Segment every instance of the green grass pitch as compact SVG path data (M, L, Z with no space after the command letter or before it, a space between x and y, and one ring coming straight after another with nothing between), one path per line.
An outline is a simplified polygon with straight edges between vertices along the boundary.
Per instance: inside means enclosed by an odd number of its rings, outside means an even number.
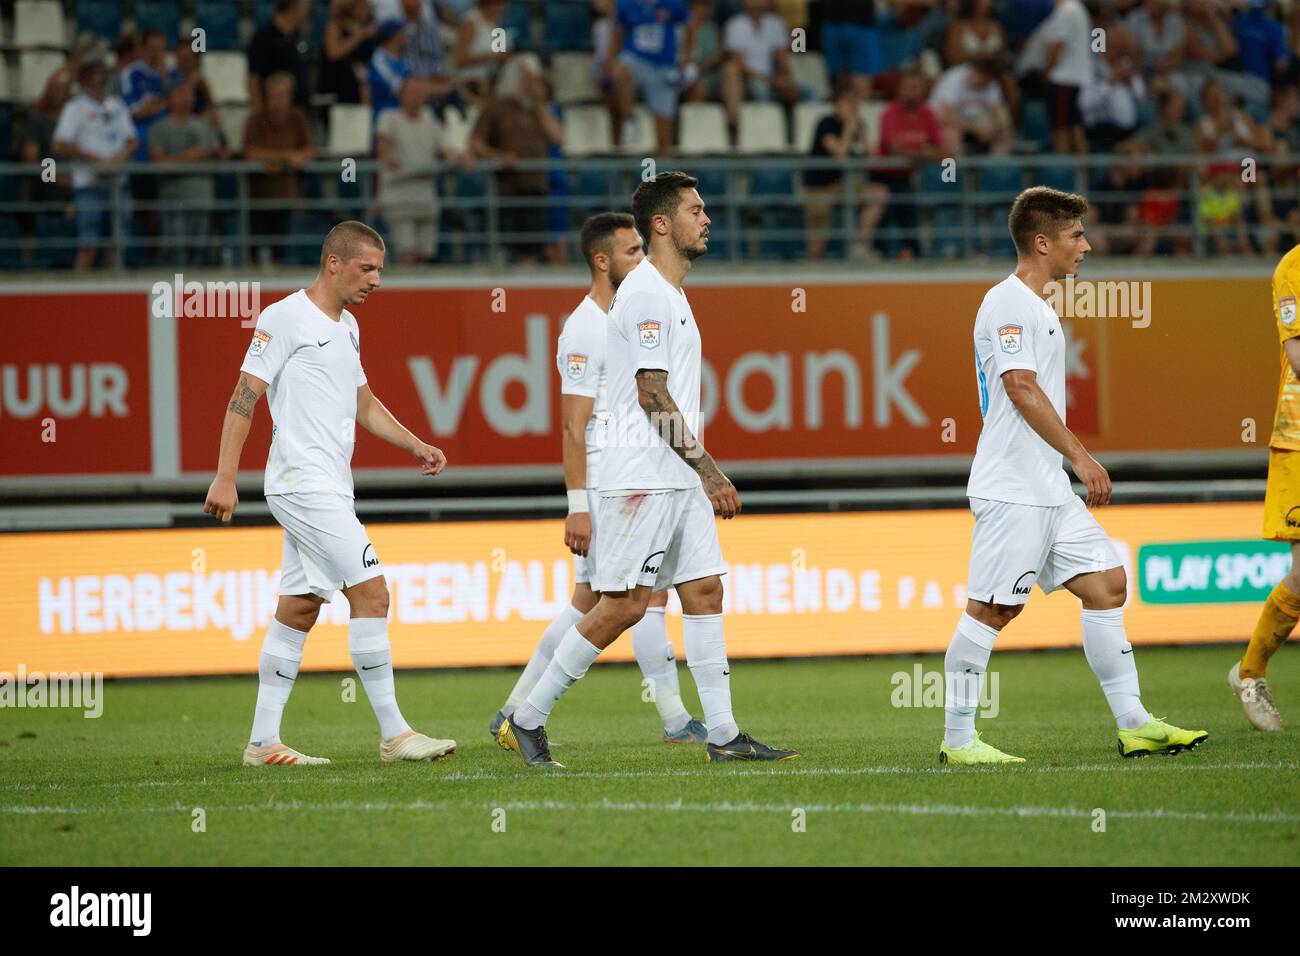
M1029 758L1024 767L965 770L938 767L942 709L892 707L893 673L942 669L941 656L733 663L733 697L742 727L768 743L801 748L798 761L775 765L706 765L702 747L663 745L653 706L640 700L640 675L633 666L596 666L557 708L549 729L565 771L529 771L489 739L486 725L515 678L515 670L398 673L398 693L407 718L418 730L459 740L459 754L432 764L383 765L378 761L376 725L366 701L342 702L341 674L303 675L286 712L283 739L306 752L334 758L329 768L244 768L240 764L257 688L253 677L110 682L98 721L64 710L0 710L0 865L456 864L1289 865L1300 859L1300 740L1294 730L1269 736L1250 730L1224 679L1239 647L1138 648L1144 700L1159 715L1212 736L1196 753L1122 761L1105 702L1080 651L995 654L1001 713L979 724L989 742ZM1283 651L1270 675L1282 711L1300 721L1300 663ZM682 665L684 700L699 715L690 674ZM204 832L195 832L195 808L203 809ZM1096 831L1096 809L1106 811L1104 832Z

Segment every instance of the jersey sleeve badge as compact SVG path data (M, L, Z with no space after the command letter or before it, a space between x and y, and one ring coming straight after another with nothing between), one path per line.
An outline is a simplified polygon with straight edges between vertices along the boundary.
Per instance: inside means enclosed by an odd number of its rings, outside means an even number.
M1288 295L1280 298L1277 304L1279 317L1281 322L1286 325L1292 325L1295 321L1297 317L1297 301L1295 296Z
M649 319L641 321L637 325L641 347L648 349L658 348L660 341L660 324L658 320Z
M272 339L272 335L260 329L255 329L249 349L249 354L253 356L259 356L263 354L267 346Z
M1001 326L998 330L998 336L1001 349L1005 354L1016 354L1020 352L1022 347L1022 335L1023 329L1021 325L1009 324Z
M587 368L588 360L588 356L581 353L569 353L566 357L566 373L569 380L575 382L581 380L584 376Z

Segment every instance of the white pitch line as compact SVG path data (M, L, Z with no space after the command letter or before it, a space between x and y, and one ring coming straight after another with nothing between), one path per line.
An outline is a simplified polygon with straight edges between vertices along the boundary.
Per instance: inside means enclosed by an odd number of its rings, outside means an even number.
M1300 769L1300 764L1292 762L1202 763L1192 754L1163 759L1154 757L1138 762L1035 767L1031 766L972 768L923 767L908 766L867 767L738 767L732 777L812 777L951 774L970 775L1090 773L1179 773L1213 771L1267 771L1294 772ZM86 784L66 783L20 783L0 787L0 792L50 792L101 789L119 790L192 787L232 787L318 783L361 785L393 782L394 776L370 773L363 776L339 776L324 768L255 768L242 778L223 780L122 781ZM610 771L569 770L556 775L565 779L669 779L715 777L730 771L714 768ZM453 771L431 775L430 782L518 781L522 769L509 757L509 768L498 771Z
M809 813L889 814L920 816L956 816L963 817L996 816L1022 818L1091 819L1093 809L1071 807L896 804L867 803L793 804L742 802L689 803L682 800L666 802L619 802L607 800L583 803L560 801L509 801L499 804L477 801L415 801L402 803L362 801L315 803L294 800L213 808L222 813L249 813L263 811L381 813L404 811L490 810L589 812L599 811L669 813L767 813L787 815L797 808ZM1106 817L1116 819L1249 823L1300 823L1300 815L1280 812L1191 811L1155 808L1142 810L1109 810ZM110 808L46 807L0 807L0 812L20 814L121 814L190 813L191 807L180 803L167 806Z

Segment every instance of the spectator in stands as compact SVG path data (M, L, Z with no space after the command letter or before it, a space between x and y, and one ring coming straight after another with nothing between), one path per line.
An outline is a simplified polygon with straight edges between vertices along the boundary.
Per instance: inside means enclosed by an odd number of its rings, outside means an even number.
M1013 128L996 65L991 60L981 59L950 67L937 80L931 93L929 103L945 133L949 155L966 154L1004 154L1010 152Z
M1270 83L1282 81L1289 74L1291 57L1286 42L1281 21L1272 15L1273 0L1248 0L1246 7L1233 17L1233 28L1240 49L1241 67L1245 72Z
M506 7L504 0L479 0L459 21L454 59L457 79L472 100L490 95L496 71L511 57L510 51L494 41L493 31L500 27Z
M258 28L252 38L248 52L248 85L250 105L253 113L263 109L264 86L267 79L275 73L286 72L294 79L294 102L306 112L310 101L308 84L307 65L298 48L298 30L310 15L307 0L276 0L273 17Z
M142 55L121 72L122 97L131 111L136 127L138 145L137 160L145 162L148 158L148 140L150 128L166 114L172 78L166 71L167 44L163 31L156 29L146 29L141 36Z
M377 45L371 57L369 67L369 98L372 109L372 117L376 119L383 111L396 108L403 82L410 76L410 69L404 56L407 40L404 21L397 19L389 19L380 24L377 36Z
M1140 126L1140 103L1146 98L1146 88L1143 78L1134 61L1132 39L1122 28L1110 32L1106 54L1093 60L1094 75L1092 81L1082 89L1079 103L1089 147L1092 152L1104 153L1111 152L1117 144L1130 138Z
M1300 158L1300 89L1293 85L1276 86L1271 93L1269 119L1267 125L1267 130L1271 137L1271 151L1286 153Z
M744 10L727 20L724 32L723 44L727 57L722 68L722 98L727 114L732 141L736 141L741 104L746 99L764 102L777 101L788 107L800 99L801 93L792 75L789 57L791 39L784 22L770 10L770 0L744 0Z
M681 91L680 99L684 102L701 102L718 99L721 94L721 69L728 56L723 48L718 24L715 18L715 0L692 0L691 5L692 18L695 25L694 46L689 53L689 60L694 65L695 79ZM597 52L597 62L603 62L602 51Z
M1098 171L1090 190L1087 218L1089 242L1093 245L1095 256L1111 256L1129 254L1134 250L1140 223L1139 201L1146 182L1142 166L1135 163L1110 163ZM1116 153L1140 154L1142 150L1135 140L1119 143L1115 148Z
M193 92L193 114L209 123L220 137L220 117L210 85L201 72L198 55L189 42L183 41L178 43L174 51L175 65L171 75L172 86L183 84L190 86Z
M78 248L75 265L80 272L94 266L100 247L112 231L111 216L116 193L119 209L125 210L126 201L115 174L97 172L95 166L125 162L137 147L135 126L128 108L120 98L107 94L108 69L102 60L88 59L80 64L77 77L81 92L63 107L53 133L53 151L56 156L72 159L72 186L77 215Z
M1222 86L1218 82L1212 81L1205 84L1202 89L1202 114L1195 128L1197 150L1204 153L1215 154L1233 153L1242 156L1249 152L1267 150L1270 136L1264 131L1260 130L1245 111L1231 104Z
M441 157L460 163L468 170L473 168L473 157L448 147L443 128L427 104L428 93L426 80L412 76L404 81L400 91L398 108L384 111L379 117L377 129L377 156L381 163L379 178L378 205L390 236L390 246L399 264L417 264L432 259L437 247L439 210L435 174L418 169L432 165Z
M1187 255L1191 252L1191 241L1188 235L1161 235L1162 231L1168 230L1177 225L1182 201L1182 190L1179 185L1180 171L1172 167L1158 167L1151 170L1145 190L1138 207L1138 223L1140 227L1133 254L1142 257L1171 253L1180 257Z
M1167 88L1156 94L1157 118L1137 132L1135 140L1141 151L1156 155L1190 154L1196 150L1196 137L1190 125L1186 122L1187 102L1185 97L1175 89Z
M865 131L860 112L861 101L851 76L845 75L838 83L833 102L833 112L821 118L813 134L810 155L814 159L839 159L840 165L834 168L807 169L803 174L802 196L804 208L808 260L819 261L824 255L830 236L831 216L837 204L847 198L852 203L857 197L855 188L845 189L845 169L850 158L855 152L860 155L867 152ZM880 217L887 191L882 185L868 184L874 201L863 207L858 234L854 236L856 251L865 256L871 234Z
M332 96L335 103L358 104L368 102L369 90L358 78L358 69L367 67L374 50L379 25L372 15L368 0L333 0L323 34L323 46L318 72L318 89L321 94Z
M1003 28L994 16L993 0L958 0L957 14L949 27L944 44L944 59L949 66L956 65L976 59L997 59L1003 55L1006 45Z
M1225 0L1188 0L1187 5L1185 57L1182 67L1186 71L1207 75L1221 68L1227 68L1232 60L1238 55L1239 48L1232 31Z
M158 200L171 205L160 210L165 262L176 267L206 263L209 250L209 227L214 196L214 173L169 173L161 178L158 187ZM177 84L169 95L167 115L150 128L149 154L152 161L160 163L206 163L223 157L224 152L212 125L194 114L194 90L189 84Z
M264 266L273 264L282 257L283 247L274 240L287 232L293 203L301 194L300 170L314 158L315 143L306 114L295 102L295 81L292 73L282 72L269 75L265 80L263 106L248 117L244 134L244 154L246 159L264 163L267 172L249 176L249 195L254 201L279 202L274 208L254 209L249 216L252 231L270 242L261 255Z
M449 65L444 49L437 17L423 0L402 0L401 8L407 39L404 56L411 75L424 80L422 87L429 100L443 103L455 91L455 81L450 72Z
M1081 0L1055 0L1054 11L1029 35L1016 69L1025 78L1026 96L1042 98L1047 104L1051 129L1053 151L1059 154L1072 152L1082 154L1087 149L1078 102L1081 89L1091 79L1091 23L1089 15Z
M885 219L885 224L903 231L904 237L901 242L900 258L907 260L919 254L919 243L916 236L917 210L913 195L913 181L916 167L923 162L937 162L945 143L937 113L925 101L926 79L917 67L907 67L900 74L896 98L889 103L881 117L880 152L882 156L904 158L911 161L911 168L878 169L870 176L874 182L884 186L889 191L889 201Z
M694 82L693 71L682 68L693 63L697 23L684 0L617 0L614 26L608 51L597 82L603 84L608 80L611 86L613 138L616 146L635 137L633 112L638 90L654 118L657 148L661 154L671 152L673 123L676 116L680 87ZM679 60L676 35L677 27L686 24L684 48L686 55Z
M876 27L876 2L872 0L822 0L819 4L822 17L821 40L828 73L837 82L842 75L851 77L860 96L865 98L870 95L872 78L884 71L884 58L880 34Z
M1143 73L1148 81L1159 75L1166 75L1179 68L1183 61L1186 43L1186 27L1182 16L1175 7L1173 0L1145 0L1143 5L1128 15L1123 25L1133 37L1142 60Z
M52 74L40 96L29 112L22 132L18 139L18 161L25 164L39 164L54 156L53 145L54 131L63 108L71 97L72 76L61 70ZM22 235L30 240L39 234L40 225L37 216L45 212L53 213L67 206L72 196L65 177L46 177L37 174L22 176L19 183L19 199L36 207L36 211L20 213L18 217ZM22 257L23 265L31 265L31 248L24 247Z
M1240 167L1232 163L1219 163L1211 167L1211 182L1201 187L1198 212L1206 240L1206 252L1211 255L1243 255L1253 251L1247 233L1243 199L1239 186Z
M539 62L534 54L523 54L510 62L498 78L496 94L484 101L468 142L476 157L501 162L505 168L496 174L496 191L504 199L521 201L500 207L498 230L516 235L506 241L518 261L530 263L537 259L547 224L545 198L548 194L547 176L544 170L518 170L515 165L521 160L541 160L547 157L549 144L563 142L562 131L550 108Z
M109 95L122 97L122 90L121 77L130 65L140 58L142 52L139 34L133 31L124 31L119 36L114 46L116 70L112 74L110 78Z

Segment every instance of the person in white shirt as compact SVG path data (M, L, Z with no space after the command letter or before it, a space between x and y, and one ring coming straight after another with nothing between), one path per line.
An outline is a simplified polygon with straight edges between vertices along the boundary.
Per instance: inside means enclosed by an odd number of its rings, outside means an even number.
M92 268L103 241L111 233L111 215L116 194L120 220L124 218L128 203L120 176L98 173L94 166L128 161L138 145L134 121L124 101L107 93L108 71L102 59L90 59L79 65L78 76L81 92L65 104L57 120L53 134L54 156L72 159L72 188L77 217L78 249L74 266L80 271Z
M598 499L595 492L605 452L608 411L606 345L609 307L625 276L643 260L643 244L631 214L604 211L585 220L580 233L580 247L591 272L592 284L587 296L566 319L558 343L556 362L561 379L562 454L569 508L563 540L573 554L575 585L571 601L545 629L538 647L488 729L494 738L544 674L564 633L594 607L598 598L591 587L597 563L592 545ZM645 616L630 628L634 653L661 719L666 743L703 743L708 728L690 715L681 701L674 650L665 627L667 590L653 593Z
M281 717L298 673L307 636L323 605L341 588L350 605L349 643L352 659L380 725L382 761L432 760L455 752L455 741L430 738L411 729L398 708L387 627L389 596L378 555L355 514L350 464L357 425L412 454L421 463L421 475L438 475L446 465L445 455L404 428L372 393L360 360L360 330L355 317L344 307L360 305L379 287L385 247L379 234L363 223L348 220L335 226L324 239L318 275L312 285L270 305L259 316L222 429L218 468L203 511L229 523L239 503L234 480L258 399L267 393L274 423L263 492L271 512L284 529L279 602L263 644L259 668L259 690L250 741L242 758L247 766L323 764L329 759L304 755L280 742Z
M722 576L725 570L713 514L731 519L741 510L739 494L699 441L701 350L700 332L681 286L693 260L707 251L709 220L693 176L674 170L641 182L633 196L633 212L639 232L648 237L649 255L626 276L610 307L606 361L609 414L599 475L592 589L602 595L593 609L565 632L545 672L511 719L502 724L498 742L516 752L527 766L552 766L545 724L557 700L584 674L603 649L644 616L652 592L675 586L683 608L683 636L687 660L704 710L710 762L737 760L789 760L798 752L770 748L739 730L731 710L728 663L722 625Z
M1089 83L1093 75L1091 19L1081 0L1055 0L1055 9L1034 31L1026 41L1017 68L1020 74L1041 74L1051 128L1053 151L1062 154L1071 152L1083 154L1087 151L1078 100L1082 88Z
M763 102L778 101L789 106L800 99L800 90L793 77L789 58L791 36L783 20L770 11L770 0L745 0L744 9L726 21L722 45L727 57L723 64L721 79L721 96L733 134L738 126L741 104L746 99Z
M967 588L968 602L945 655L945 727L939 762L949 764L992 764L1025 762L982 741L974 728L989 658L999 632L1021 612L1035 583L1046 594L1064 587L1082 601L1083 649L1117 723L1120 755L1129 757L1194 749L1209 736L1203 731L1184 731L1150 715L1142 705L1135 662L1122 622L1128 587L1121 554L1087 508L1107 504L1112 488L1109 476L1065 424L1067 343L1059 318L1046 301L1061 280L1075 274L1090 248L1081 223L1089 205L1084 197L1036 185L1020 194L1012 205L1008 226L1018 254L1017 271L987 292L975 319L974 336L977 382L983 423L966 491L975 520ZM1063 457L1087 489L1087 506L1073 493Z
M978 59L951 67L938 77L928 103L940 121L948 150L954 154L1006 154L1011 150L1013 126L1005 101L998 68L991 60Z

